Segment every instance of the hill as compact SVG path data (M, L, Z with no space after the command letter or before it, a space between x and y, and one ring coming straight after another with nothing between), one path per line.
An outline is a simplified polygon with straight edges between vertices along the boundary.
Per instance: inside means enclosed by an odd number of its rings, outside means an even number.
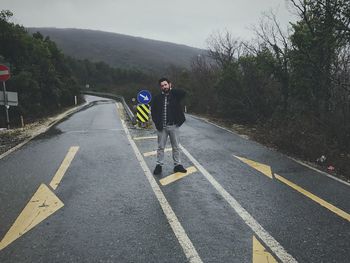
M26 28L31 33L39 32L45 36L49 36L65 54L78 59L88 59L95 62L102 61L114 67L125 68L129 69L134 68L150 72L158 73L163 71L167 66L172 65L189 68L190 64L191 58L205 52L204 50L183 45L131 36L114 33L93 30L77 29L41 28Z

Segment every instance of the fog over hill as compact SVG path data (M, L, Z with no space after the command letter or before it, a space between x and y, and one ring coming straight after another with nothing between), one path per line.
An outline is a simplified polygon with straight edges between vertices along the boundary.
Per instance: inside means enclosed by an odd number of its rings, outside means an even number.
M26 28L31 33L39 32L45 36L49 36L51 40L55 41L59 48L67 55L80 59L88 59L92 61L103 61L114 67L129 68L135 68L150 72L158 73L163 72L165 68L171 64L189 68L191 59L196 56L205 52L204 50L183 45L131 36L101 31L80 29L37 28Z

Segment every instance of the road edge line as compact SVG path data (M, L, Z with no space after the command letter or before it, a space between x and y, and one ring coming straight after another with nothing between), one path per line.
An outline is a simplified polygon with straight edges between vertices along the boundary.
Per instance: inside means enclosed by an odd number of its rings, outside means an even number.
M81 105L68 110L56 116L59 119L56 119L47 126L40 129L33 135L19 144L18 144L0 155L0 160L2 159L13 152L14 152L32 140L36 137L44 133L49 130L49 129L60 121L64 118L78 111L82 108L88 105L90 103L85 103Z
M348 186L350 186L350 182L348 182L340 178L334 176L316 168L311 166L307 164L302 161L290 156L289 156L274 149L272 149L256 141L247 138L237 133L219 125L212 122L204 118L200 117L191 114L187 114L194 118L200 120L204 121L210 124L226 131L230 133L238 136L243 139L257 143L262 146L277 153L294 161L306 167L311 169L328 177L331 179L335 180Z

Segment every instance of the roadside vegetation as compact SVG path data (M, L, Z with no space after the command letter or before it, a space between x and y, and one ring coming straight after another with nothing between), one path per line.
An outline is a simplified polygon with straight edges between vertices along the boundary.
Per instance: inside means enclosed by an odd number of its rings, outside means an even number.
M96 90L107 91L116 91L123 94L130 94L129 87L138 87L150 82L150 77L138 70L132 70L113 68L103 62L99 62L95 63L88 60L78 60L64 55L62 52L49 37L44 37L39 31L33 34L29 34L24 27L11 22L12 12L7 10L0 11L0 63L9 66L11 73L11 77L6 83L6 87L8 91L18 92L19 102L19 107L10 107L9 113L12 127L20 125L20 116L23 116L25 124L61 111L65 108L74 105L76 95L80 103L80 91L87 88ZM4 107L0 106L0 127L5 127L5 116Z
M241 41L228 32L213 33L208 39L208 53L193 57L190 69L174 66L164 69L164 74L170 77L176 86L188 90L186 104L188 112L199 114L221 122L231 127L248 127L250 137L304 160L316 162L329 172L341 174L350 180L350 6L347 0L332 1L328 0L311 1L293 0L286 0L297 17L297 21L284 28L280 26L273 12L266 13L261 19L260 24L255 27L256 39L249 42ZM0 20L0 61L11 67L12 77L7 84L9 91L18 91L20 106L9 111L13 115L22 115L27 119L35 118L49 114L73 104L75 95L88 86L90 90L110 92L124 96L129 103L140 89L146 88L154 92L158 91L156 84L159 76L153 76L137 70L132 70L113 68L103 62L96 63L85 60L78 60L63 55L54 42L38 33L28 34L24 28L9 21L12 15L11 11L1 11ZM3 106L0 110L0 123L3 128L4 119Z
M280 26L273 12L266 13L262 18L260 24L255 27L256 39L250 42L243 42L233 36L228 32L213 33L208 39L208 55L193 58L191 70L172 68L172 77L177 85L185 88L191 92L187 102L188 111L220 119L227 124L245 124L256 129L254 137L263 142L306 160L313 162L317 162L331 173L341 173L350 179L350 6L348 1L331 1L327 0L313 1L288 0L290 7L298 18L296 22L285 29Z

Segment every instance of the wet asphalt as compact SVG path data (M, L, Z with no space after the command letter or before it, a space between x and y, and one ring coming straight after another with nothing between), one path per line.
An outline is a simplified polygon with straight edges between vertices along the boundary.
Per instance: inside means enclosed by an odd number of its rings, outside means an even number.
M78 112L66 118L45 133L11 154L0 160L0 239L4 236L41 183L48 185L71 146L80 147L55 193L65 206L0 252L0 262L189 262L171 228L126 136L114 101L88 96L90 104ZM244 157L259 162L271 165L273 172L282 176L345 211L350 212L349 186L308 168L275 151L187 114L187 120L180 130L181 144L240 204L290 254L299 262L350 262L350 226L349 222L279 181L270 179L237 159L233 155ZM198 171L176 182L160 187L203 262L252 262L252 240L254 232L201 173ZM156 139L134 140L140 152L145 153L156 149ZM132 137L156 136L155 129L137 129L127 122ZM165 156L165 164L162 175L154 178L158 180L172 173L173 166L170 151ZM156 156L143 157L151 172L155 166ZM182 153L183 166L190 167L194 164ZM267 250L279 261L270 248L260 240Z

